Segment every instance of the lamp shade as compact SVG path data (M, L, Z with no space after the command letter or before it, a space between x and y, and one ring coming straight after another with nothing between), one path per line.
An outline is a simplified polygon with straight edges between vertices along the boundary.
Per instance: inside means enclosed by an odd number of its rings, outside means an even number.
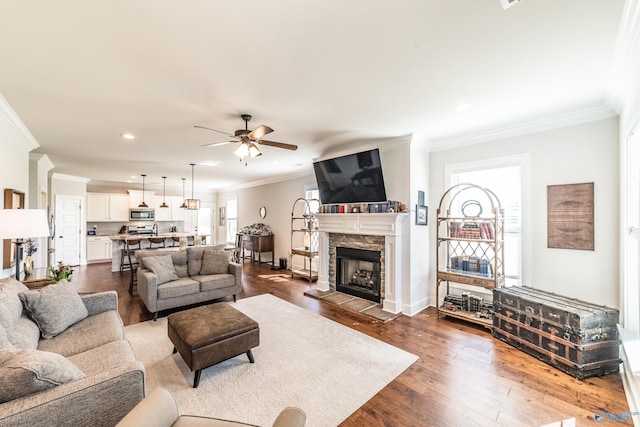
M198 199L186 199L186 205L188 210L199 210L200 208L200 200Z
M28 238L49 236L50 232L48 223L46 210L42 209L0 209L0 239L24 239Z

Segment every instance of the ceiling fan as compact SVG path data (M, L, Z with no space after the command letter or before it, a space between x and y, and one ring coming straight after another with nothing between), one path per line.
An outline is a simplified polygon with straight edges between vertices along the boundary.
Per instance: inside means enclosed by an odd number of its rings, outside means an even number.
M198 125L193 126L196 128L217 132L233 138L233 140L212 143L202 145L202 147L213 147L232 143L241 142L240 147L233 152L242 160L247 157L254 157L263 155L256 144L291 150L297 150L297 145L290 144L260 139L274 130L270 127L262 125L252 131L248 130L248 122L251 120L252 116L248 114L242 114L241 117L245 122L245 129L236 130L234 135L229 133Z

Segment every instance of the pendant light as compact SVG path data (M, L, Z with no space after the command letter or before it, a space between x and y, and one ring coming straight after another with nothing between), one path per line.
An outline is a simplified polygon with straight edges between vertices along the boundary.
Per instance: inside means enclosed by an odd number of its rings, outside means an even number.
M160 206L160 208L166 208L170 207L166 204L165 198L166 182L166 176L163 176L163 202Z
M188 211L189 210L199 210L200 206L200 200L194 198L194 168L195 164L191 163L192 171L192 190L191 199L187 199L186 202Z
M182 179L183 193L183 201L180 207L178 208L183 209L187 209L187 206L185 202L185 184L186 178L180 178Z
M142 203L139 204L138 207L143 208L147 208L148 206L145 202L145 180L146 174L141 174L143 181L142 186L143 198Z

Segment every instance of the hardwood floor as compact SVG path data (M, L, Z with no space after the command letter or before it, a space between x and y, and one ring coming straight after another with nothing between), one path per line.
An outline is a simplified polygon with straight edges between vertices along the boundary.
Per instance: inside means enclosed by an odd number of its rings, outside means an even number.
M536 426L575 417L577 426L602 424L595 421L594 414L599 410L615 415L629 410L619 373L579 381L494 338L487 329L459 321L436 318L434 308L429 308L413 317L402 316L385 324L303 295L304 291L316 287L303 280L290 279L282 281L275 279L287 271L272 271L268 266L256 267L247 262L243 269L244 288L240 298L269 293L337 322L417 355L421 358L343 422L341 426ZM78 292L118 291L119 311L126 325L152 319L135 291L132 297L128 292L129 279L128 274L110 273L110 264L103 263L77 268L72 283ZM616 425L632 425L631 421L615 421ZM339 399L339 390L326 390Z

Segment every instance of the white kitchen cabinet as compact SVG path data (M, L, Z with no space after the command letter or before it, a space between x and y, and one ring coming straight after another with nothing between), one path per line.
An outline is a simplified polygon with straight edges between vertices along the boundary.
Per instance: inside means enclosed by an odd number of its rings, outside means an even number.
M185 217L184 214L184 210L179 208L183 202L182 198L178 196L167 196L163 198L163 196L155 196L153 206L155 210L155 221L184 221ZM163 199L169 207L164 209L160 207L163 202Z
M87 193L87 207L86 222L124 222L128 221L129 199L129 195L120 194L98 193Z
M86 257L88 263L95 262L111 261L112 257L112 243L111 239L107 236L88 236L86 248L87 252Z
M170 206L171 212L171 221L185 221L185 209L181 209L180 206L183 204L184 200L181 196L172 196L172 202Z
M154 199L155 191L144 191L144 199L143 196L143 192L140 190L128 190L129 196L129 208L138 208L140 203L144 200L147 205L152 208L154 205Z

